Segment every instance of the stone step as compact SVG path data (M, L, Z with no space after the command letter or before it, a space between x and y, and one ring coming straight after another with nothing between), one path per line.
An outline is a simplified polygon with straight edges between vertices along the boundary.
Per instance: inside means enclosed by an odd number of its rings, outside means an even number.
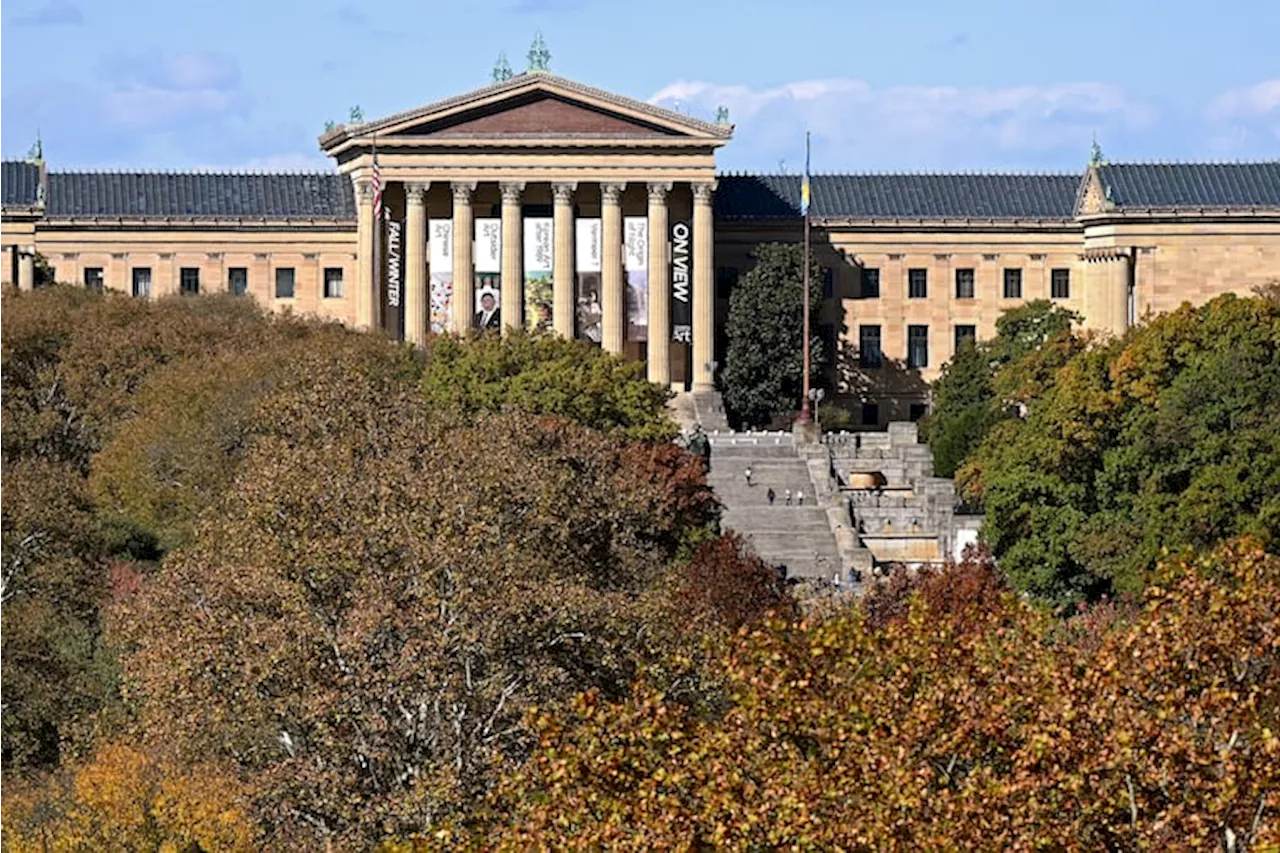
M808 534L801 532L774 533L738 530L752 545L755 550L763 557L772 557L776 555L787 555L812 558L815 553L820 556L836 556L837 552L834 540L829 531L824 535Z
M828 535L831 529L824 513L799 517L789 516L785 513L769 514L750 514L741 510L723 514L721 521L723 527L740 531L749 530L755 533L780 533L820 535Z

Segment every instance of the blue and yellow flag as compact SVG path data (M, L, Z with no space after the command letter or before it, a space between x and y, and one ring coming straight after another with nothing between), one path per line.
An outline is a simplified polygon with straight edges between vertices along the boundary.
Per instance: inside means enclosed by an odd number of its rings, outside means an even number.
M807 216L810 204L811 194L810 163L810 137L808 132L806 132L806 153L805 166L801 189L801 212L803 216Z

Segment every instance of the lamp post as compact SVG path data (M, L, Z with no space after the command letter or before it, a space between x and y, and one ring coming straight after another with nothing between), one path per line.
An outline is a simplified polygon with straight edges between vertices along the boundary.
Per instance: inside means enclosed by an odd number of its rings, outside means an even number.
M820 428L820 423L818 423L818 404L825 398L825 393L824 389L818 388L808 390L806 402L812 401L812 405L811 410L814 423ZM806 404L806 409L811 408Z

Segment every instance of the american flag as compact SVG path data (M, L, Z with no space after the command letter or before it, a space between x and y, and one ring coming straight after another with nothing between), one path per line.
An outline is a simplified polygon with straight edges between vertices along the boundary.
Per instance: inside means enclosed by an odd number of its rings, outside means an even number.
M382 187L380 172L377 160L376 147L373 152L372 178L373 198L373 212L375 220L381 217L383 208Z

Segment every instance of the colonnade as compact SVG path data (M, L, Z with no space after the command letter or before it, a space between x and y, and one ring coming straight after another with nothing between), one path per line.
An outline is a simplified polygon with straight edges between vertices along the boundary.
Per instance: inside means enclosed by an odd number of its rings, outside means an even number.
M647 182L647 376L650 381L665 386L671 385L672 293L668 198L674 186L671 182ZM712 182L693 182L690 274L692 391L712 389L714 330ZM600 270L601 344L606 351L622 355L626 339L626 300L623 258L623 194L627 185L621 182L600 182ZM420 346L428 333L428 225L425 205L430 182L405 181L404 276L404 339ZM551 328L564 338L575 335L575 181L552 182L551 189L554 244L552 275ZM452 332L465 336L474 326L475 269L473 251L476 219L472 201L478 185L476 181L449 181L452 201ZM523 198L527 184L517 181L500 181L501 257L499 276L503 333L524 326ZM362 328L382 327L382 302L374 272L374 220L372 187L368 179L356 180L358 266L355 322Z

